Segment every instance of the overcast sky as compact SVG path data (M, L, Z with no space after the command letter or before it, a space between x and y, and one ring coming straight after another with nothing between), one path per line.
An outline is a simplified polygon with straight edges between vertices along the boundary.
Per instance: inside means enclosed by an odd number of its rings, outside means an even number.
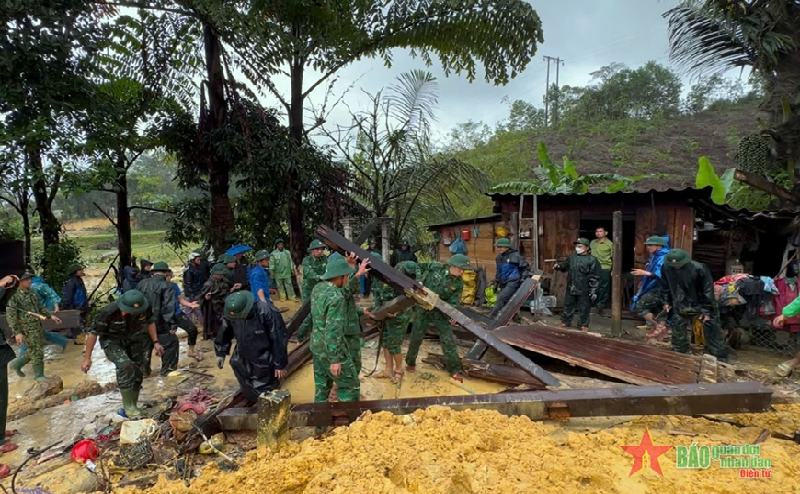
M546 65L543 56L559 57L565 61L560 70L560 85L586 85L590 80L589 73L612 62L621 62L635 69L650 60L669 65L668 54L667 22L661 15L679 2L676 0L534 0L530 2L542 20L544 40L527 69L505 86L494 86L483 81L483 72L479 71L475 82L470 83L463 77L452 75L447 78L435 64L429 69L438 79L440 93L438 119L434 129L442 137L458 123L470 120L485 122L491 126L508 116L508 104L503 102L504 96L511 100L522 99L541 107L545 87ZM395 50L393 67L387 68L379 61L367 59L352 64L339 72L340 78L333 92L338 96L355 81L355 85L344 98L353 109L366 109L367 101L360 89L374 93L393 83L395 77L403 72L425 67L421 61L410 56L404 50ZM347 108L340 104L328 120L341 124L349 123ZM321 87L312 94L311 101L320 105L324 97L325 88ZM279 79L275 81L284 92L288 94L288 81ZM313 80L310 74L306 74L306 88Z

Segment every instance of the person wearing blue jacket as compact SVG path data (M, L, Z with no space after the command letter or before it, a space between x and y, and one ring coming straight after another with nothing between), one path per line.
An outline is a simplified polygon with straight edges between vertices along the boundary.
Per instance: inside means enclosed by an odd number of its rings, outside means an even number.
M524 278L529 276L529 267L525 259L517 250L513 249L510 239L506 238L500 238L496 244L497 250L499 253L496 259L496 280L499 290L494 308L489 315L490 318L495 318L503 308L510 300L519 288Z
M255 265L249 267L248 272L248 280L250 284L250 290L253 294L256 300L267 303L271 303L269 291L270 285L270 277L266 266L269 266L270 252L266 250L259 250L255 256Z
M80 326L84 326L89 312L88 295L83 279L84 271L81 265L76 263L69 266L67 273L69 279L62 285L62 301L61 310L80 310ZM80 328L70 328L69 337L73 339L77 337L80 332Z
M633 299L631 310L644 319L647 325L654 329L647 335L651 337L658 336L666 331L666 324L662 321L658 321L655 314L660 313L663 305L662 295L659 286L659 282L664 258L669 251L669 238L664 236L650 236L644 244L650 257L645 269L635 269L631 271L634 276L643 276L637 293Z

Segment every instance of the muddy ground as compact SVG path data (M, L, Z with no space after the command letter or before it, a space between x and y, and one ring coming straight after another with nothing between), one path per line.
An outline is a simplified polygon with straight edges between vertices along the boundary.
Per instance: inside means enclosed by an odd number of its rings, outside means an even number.
M32 401L29 397L32 378L9 377L11 423L7 427L19 431L14 440L20 445L17 451L4 455L0 461L16 469L28 456L28 448L39 449L58 443L54 451L65 448L67 453L36 465L36 460L27 463L16 480L16 487L54 493L82 492L97 489L147 488L163 477L178 483L160 483L152 492L207 492L209 487L183 490L187 481L200 476L202 485L219 481L219 492L234 492L243 472L250 472L254 478L266 478L253 456L245 456L255 445L254 434L227 434L222 450L225 454L178 456L172 443L154 447L154 458L148 466L132 472L114 468L113 458L114 440L108 450L101 449L100 468L107 481L99 484L97 475L69 460L69 447L75 440L107 431L122 403L115 387L114 367L106 359L99 346L94 350L92 370L86 375L80 372L83 346L69 345L63 353L60 348L48 347L46 374L62 378L64 391L54 396ZM789 434L800 427L800 407L790 407L749 419L747 431L731 425L721 428L714 422L687 422L681 417L636 418L621 417L593 420L573 420L563 423L538 425L478 414L465 417L437 411L443 423L462 424L477 435L466 438L474 443L482 422L488 427L500 424L546 436L537 447L555 449L566 442L585 448L612 448L591 461L615 461L611 478L601 464L594 475L585 464L571 473L560 453L549 453L560 468L553 474L576 478L594 492L672 492L654 472L646 471L633 490L626 490L623 472L631 463L623 452L614 449L640 434L644 424L650 427L654 438L680 444L703 439L722 444L755 439L762 427ZM326 441L338 449L365 432L350 431L354 426L322 441L311 440L312 430L293 429L291 446L274 460L285 467L297 468L301 458L318 468L297 473L306 483L280 489L272 480L248 486L247 492L440 492L429 486L441 484L437 476L444 473L455 488L441 492L518 492L509 479L502 488L490 489L491 479L471 470L462 482L454 472L458 456L447 443L431 446L431 461L439 473L414 474L419 459L409 458L398 477L417 479L393 484L397 490L378 488L372 473L350 478L322 455ZM154 357L154 377L146 378L141 400L149 405L152 414L168 406L174 396L187 394L198 387L220 399L235 391L237 383L229 367L216 369L212 341L199 341L198 347L206 357L201 363L186 357L185 342L182 338L180 370L174 377L157 377L160 362ZM399 387L388 381L362 376L362 394L368 399L494 393L506 387L469 378L462 385L453 381L446 373L421 362L429 350L440 353L437 342L425 340L417 373L406 375ZM733 357L740 370L783 389L785 396L795 396L799 386L794 379L775 381L768 376L772 366L783 359L764 353L740 350ZM313 402L313 377L310 363L288 378L284 386L291 392L293 403ZM353 452L341 452L350 469L363 465L380 470L391 462L385 453L394 446L382 443L376 462L359 454L366 447L354 444ZM553 369L564 382L574 388L626 386L567 369ZM373 425L384 435L388 429L404 441L422 441L416 447L426 449L424 437L412 439L414 433L392 417L373 420ZM508 433L499 431L480 440L491 441L509 462L522 461L510 443ZM377 341L372 339L363 346L363 368L366 374L375 366ZM771 450L783 462L800 454L800 447L769 440L782 448ZM608 319L594 317L593 330L608 332ZM634 340L644 333L626 320L625 329ZM753 482L770 482L766 480L739 480L730 475L733 485L753 487ZM287 321L300 305L296 303L277 303L290 309L282 315ZM691 482L674 485L709 490L703 481ZM777 479L796 473L776 465ZM536 485L538 476L521 478L522 485ZM474 467L482 462L479 453L469 452ZM411 454L406 446L398 446L396 454L405 457ZM714 474L707 481L724 482L728 478ZM337 488L324 491L326 478ZM572 492L570 482L565 482L561 492ZM524 461L507 472L527 468ZM432 420L433 415L421 414L419 421ZM674 449L671 454L671 472L675 472ZM723 487L709 492L730 492ZM470 342L462 342L462 354ZM9 489L10 478L1 483ZM781 488L771 492L790 492ZM519 451L532 452L528 446ZM597 433L607 434L596 440ZM672 434L677 430L688 434Z

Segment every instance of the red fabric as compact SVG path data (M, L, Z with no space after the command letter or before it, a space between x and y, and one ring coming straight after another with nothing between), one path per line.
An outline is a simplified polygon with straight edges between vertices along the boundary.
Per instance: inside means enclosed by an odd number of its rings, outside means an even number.
M210 405L216 401L215 397L207 394L206 392L199 388L194 388L190 394L182 397L179 397L173 410L180 413L190 410L194 411L198 415L202 415Z
M748 274L735 274L733 275L727 275L722 278L718 280L713 284L718 285L722 285L732 283L734 283L740 279L745 278L749 276Z
M794 288L783 278L778 278L774 280L775 284L778 291L778 295L773 295L773 299L776 312L775 317L781 314L784 307L786 307L798 297L798 283L795 283ZM793 333L800 332L800 316L794 316L796 317L786 318L784 326L782 329Z
M96 461L98 454L98 450L95 441L91 440L82 440L75 444L71 453L71 459L76 462L82 464L89 460Z

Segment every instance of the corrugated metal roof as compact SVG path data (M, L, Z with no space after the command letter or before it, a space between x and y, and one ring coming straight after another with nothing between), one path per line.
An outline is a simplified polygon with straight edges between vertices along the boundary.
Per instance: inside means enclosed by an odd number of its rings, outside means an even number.
M652 188L648 190L617 191L615 192L593 191L582 193L570 193L540 194L539 197L557 197L576 196L601 195L605 197L656 194L662 195L667 194L685 194L694 198L710 198L713 188L707 187L700 189L692 187L685 187L681 188L670 188L660 189ZM495 200L502 199L518 198L520 194L506 193L487 193L485 194ZM523 194L527 197L532 197L534 194Z
M449 226L453 226L463 224L470 224L487 222L491 221L495 221L501 219L501 214L494 214L487 216L470 218L466 218L442 223L429 225L428 228L431 231L441 227Z

